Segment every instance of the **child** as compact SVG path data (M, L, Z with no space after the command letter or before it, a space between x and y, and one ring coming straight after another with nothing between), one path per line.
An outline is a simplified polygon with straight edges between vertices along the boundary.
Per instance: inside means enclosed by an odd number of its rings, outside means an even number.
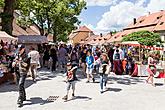
M68 70L66 74L66 78L67 88L67 93L62 99L66 101L67 101L70 88L72 85L72 99L75 95L74 96L75 90L75 84L77 79L76 76L76 72L77 66L72 66L71 62L70 64L69 62L67 65L67 70Z
M108 74L110 73L110 67L112 67L108 65L110 64L107 54L103 53L101 56L101 60L99 69L100 79L100 93L102 94L103 93L105 89L108 89L106 87Z
M94 76L92 74L94 67L94 58L91 54L91 50L88 50L86 60L87 69L86 67L87 79L87 83L89 83L90 79L90 75L92 78L93 82L95 82Z

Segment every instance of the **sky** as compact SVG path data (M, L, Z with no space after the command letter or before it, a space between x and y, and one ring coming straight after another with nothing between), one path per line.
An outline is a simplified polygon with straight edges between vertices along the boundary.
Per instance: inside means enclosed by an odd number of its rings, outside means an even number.
M87 9L82 11L81 15L80 13L79 19L81 22L81 26L85 25L86 26L92 30L95 34L106 33L116 30L119 31L123 29L125 27L132 22L133 22L133 18L137 18L141 16L146 15L150 12L151 13L156 12L161 10L165 10L165 0L85 0L87 3Z

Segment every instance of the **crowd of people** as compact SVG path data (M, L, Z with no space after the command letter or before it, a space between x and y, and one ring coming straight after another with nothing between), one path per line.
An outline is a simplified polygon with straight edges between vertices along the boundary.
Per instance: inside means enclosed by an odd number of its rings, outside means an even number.
M67 101L69 90L71 86L73 91L72 96L74 97L75 86L75 82L77 79L76 74L76 70L80 67L82 70L82 75L87 78L86 83L95 82L95 77L93 73L99 74L100 78L100 93L103 93L106 88L107 81L109 72L113 72L117 75L121 75L125 74L133 76L137 76L138 72L137 65L133 56L134 53L127 49L119 46L119 45L98 46L82 45L84 46L78 45L75 46L62 44L53 46L47 45L41 49L37 50L31 46L28 51L24 45L17 45L9 44L11 45L1 43L0 54L1 64L7 64L8 70L14 77L14 83L18 83L19 92L18 103L21 107L26 98L26 94L24 86L25 80L30 71L32 78L34 82L36 82L37 72L37 68L45 68L55 73L59 70L63 73L66 73L67 91L66 95L62 98ZM155 67L157 57L151 52L149 52L148 59L148 66L147 70L149 75L146 81L147 83L151 83L154 87L153 77L156 71L156 65ZM141 56L144 63L147 59L145 54Z

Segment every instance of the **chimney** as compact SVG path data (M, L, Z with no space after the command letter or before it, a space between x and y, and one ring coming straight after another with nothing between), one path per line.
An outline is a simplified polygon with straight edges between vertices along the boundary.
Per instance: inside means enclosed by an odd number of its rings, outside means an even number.
M148 15L152 14L150 13L152 12L148 12Z
M113 35L111 30L110 33L111 37Z
M136 18L133 19L133 23L135 26L136 22Z
M103 36L101 32L100 35L101 38Z

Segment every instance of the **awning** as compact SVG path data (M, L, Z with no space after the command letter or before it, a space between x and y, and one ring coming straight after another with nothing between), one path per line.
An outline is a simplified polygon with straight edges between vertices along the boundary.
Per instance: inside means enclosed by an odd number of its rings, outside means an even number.
M47 36L33 35L20 35L22 36L18 36L18 43L32 44L39 44L48 43L48 41L46 37Z
M120 43L123 45L136 46L140 46L140 43L137 41L127 41Z
M7 42L16 41L18 39L9 35L5 32L4 31L0 31L0 40L4 41L2 42Z

